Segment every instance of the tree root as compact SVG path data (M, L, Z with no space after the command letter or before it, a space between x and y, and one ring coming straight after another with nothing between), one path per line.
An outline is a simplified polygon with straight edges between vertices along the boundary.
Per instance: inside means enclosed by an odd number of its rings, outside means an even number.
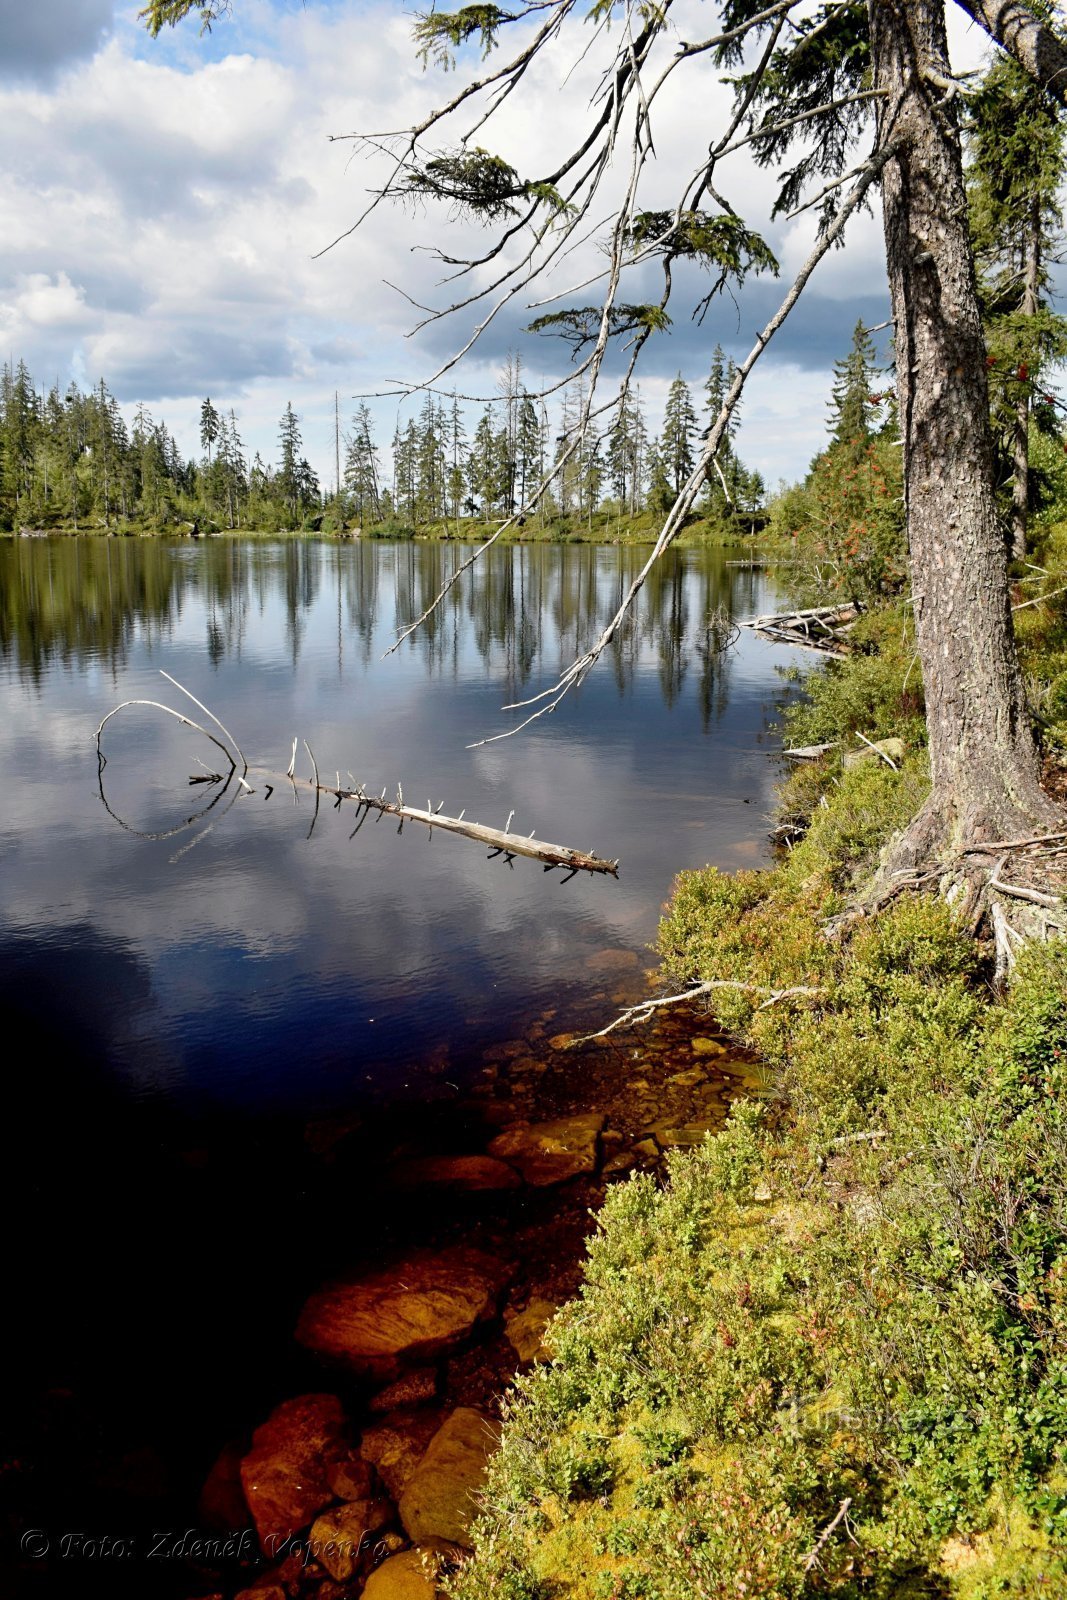
M904 833L891 842L870 888L854 905L826 925L826 937L839 940L856 922L878 914L904 893L935 890L952 908L959 924L971 937L990 939L993 949L994 983L999 989L1008 981L1021 948L1029 941L1043 942L1067 933L1067 812L1046 796L1039 820L1022 814L1010 819L1016 827L996 827L971 819L965 827L956 819L954 832L976 842L957 843L949 838L950 821L928 801Z

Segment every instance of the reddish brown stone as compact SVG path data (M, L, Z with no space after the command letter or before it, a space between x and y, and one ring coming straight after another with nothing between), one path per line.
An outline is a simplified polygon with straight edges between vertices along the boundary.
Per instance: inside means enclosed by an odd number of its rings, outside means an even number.
M505 1129L492 1140L488 1148L491 1154L516 1166L527 1183L539 1187L552 1185L595 1170L599 1135L606 1119L598 1112L534 1124L521 1122Z
M318 1355L343 1361L357 1373L389 1382L408 1365L457 1346L481 1322L492 1316L508 1274L505 1265L495 1258L461 1245L438 1252L416 1252L391 1266L356 1281L323 1289L312 1296L303 1309L296 1331L297 1340Z
M442 1423L445 1415L439 1408L399 1411L391 1414L362 1433L360 1448L362 1457L375 1467L387 1490L394 1500L399 1500L408 1482Z
M436 1397L438 1382L437 1370L432 1367L419 1367L408 1372L374 1396L368 1402L371 1413L381 1414L430 1401Z
M300 1530L334 1498L327 1477L327 1463L344 1453L344 1415L340 1400L329 1394L310 1394L283 1402L254 1434L252 1447L241 1463L241 1485L262 1546L268 1555L278 1555L286 1538Z
M339 1500L348 1502L372 1498L374 1490L374 1473L369 1464L356 1452L350 1450L342 1457L327 1463L325 1476L331 1490Z
M338 1507L319 1516L313 1524L309 1538L309 1550L312 1557L336 1581L344 1583L355 1577L362 1567L369 1568L373 1559L374 1533L395 1517L394 1506L384 1499L361 1499Z
M241 1463L244 1452L244 1444L233 1441L223 1447L205 1479L198 1503L199 1518L204 1526L214 1531L231 1532L247 1528L249 1520L249 1512L241 1481Z
M522 1181L518 1173L504 1162L491 1156L471 1154L418 1157L400 1162L390 1170L389 1177L399 1188L432 1188L460 1193L493 1192L521 1187Z
M456 1408L438 1430L407 1485L398 1506L403 1529L415 1543L438 1537L461 1545L469 1545L469 1528L477 1513L478 1499L488 1460L499 1440L499 1425L471 1408Z

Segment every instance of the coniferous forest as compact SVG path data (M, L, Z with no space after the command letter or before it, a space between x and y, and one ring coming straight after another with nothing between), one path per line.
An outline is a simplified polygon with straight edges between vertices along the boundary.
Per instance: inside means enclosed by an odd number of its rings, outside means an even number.
M660 432L651 433L640 392L627 392L601 432L587 427L577 449L570 451L585 397L569 390L553 411L526 391L518 358L509 357L498 382L499 398L478 409L428 395L416 415L383 439L365 401L335 430L333 483L325 487L307 459L300 418L289 403L279 421L276 450L270 460L246 448L237 411L204 399L200 409L198 458L185 457L167 423L138 403L130 422L103 377L92 390L40 390L24 362L4 366L0 380L0 530L92 532L360 532L392 538L430 531L448 538L503 517L524 516L524 536L620 535L665 513L694 464L699 443L732 378L732 365L718 346L701 396L678 374L669 386ZM720 471L709 484L699 509L701 520L719 534L750 532L763 524L766 493L761 475L746 468L732 443L737 424L719 452Z

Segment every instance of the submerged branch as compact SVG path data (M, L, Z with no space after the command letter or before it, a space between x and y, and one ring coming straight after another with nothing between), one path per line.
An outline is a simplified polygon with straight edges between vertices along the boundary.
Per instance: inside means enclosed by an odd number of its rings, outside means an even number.
M256 792L246 780L250 774L263 780L266 800L287 781L295 799L301 789L314 794L315 809L308 835L310 840L318 816L320 799L325 795L333 796L338 810L345 801L355 802L358 819L352 837L370 812L398 817L401 831L406 820L445 832L459 834L489 847L490 860L501 855L509 866L517 855L542 862L546 871L561 869L570 877L579 872L618 876L619 860L602 858L592 852L536 840L533 832L526 836L510 832L514 811L510 813L504 831L464 819L464 811L457 818L433 809L428 800L426 809L405 805L401 785L397 785L396 800L387 800L385 788L378 797L370 794L349 773L350 785L342 786L336 774L334 786L321 781L317 761L306 739L303 743L312 767L312 778L297 778L295 770L299 740L294 738L289 765L284 774L260 767L250 769L239 746L213 712L182 689L226 735L244 767L243 774L237 774L237 764L231 751L209 730L177 710L159 702L137 699L122 702L105 716L95 732L102 798L105 808L127 830L139 833L114 812L103 793L103 770L107 763L101 743L104 726L121 711L131 706L145 706L162 712L211 741L225 756L229 767L228 775L205 770L189 777L189 783L213 788L223 785L206 806L164 833L142 835L151 838L168 838L193 826L226 794L234 777L237 783L231 799Z

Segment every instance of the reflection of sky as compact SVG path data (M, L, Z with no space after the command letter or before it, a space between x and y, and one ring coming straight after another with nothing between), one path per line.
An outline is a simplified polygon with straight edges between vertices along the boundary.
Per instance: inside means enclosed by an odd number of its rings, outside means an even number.
M133 619L124 666L105 668L87 652L74 661L57 645L37 685L20 681L16 650L4 662L1 751L15 782L0 826L1 938L31 964L34 1002L51 987L65 997L54 1022L72 1053L83 1053L139 1093L267 1104L341 1102L356 1086L413 1083L430 1055L452 1061L557 1002L606 1015L619 985L587 965L605 947L646 952L674 872L683 866L759 864L775 775L765 724L788 656L744 634L728 658L701 663L707 608L730 595L742 615L769 602L758 578L723 566L721 552L684 552L668 581L643 593L640 619L614 662L606 658L578 693L520 737L472 750L468 744L509 725L500 708L517 683L515 620L520 589L541 639L525 687L539 689L612 612L635 553L574 547L503 550L479 578L465 581L433 632L381 662L399 616L426 602L455 551L371 544L365 546L233 547L230 572L205 583L205 562L220 562L220 549L174 549L178 578L163 620ZM352 772L371 789L403 782L405 798L502 827L514 809L513 829L622 859L620 880L545 874L535 862L503 866L470 842L370 819L350 843L353 815L324 804L310 842L311 797L260 791L210 815L211 831L179 856L198 830L149 842L120 829L98 801L92 729L120 698L181 699L158 670L164 667L214 709L240 740L250 761L285 771L294 734L309 740L323 773ZM185 784L201 742L152 714L129 712L107 726L107 799L138 828L164 830L206 799ZM101 1004L101 949L112 952L114 972L137 972ZM92 947L92 1006L72 994Z

